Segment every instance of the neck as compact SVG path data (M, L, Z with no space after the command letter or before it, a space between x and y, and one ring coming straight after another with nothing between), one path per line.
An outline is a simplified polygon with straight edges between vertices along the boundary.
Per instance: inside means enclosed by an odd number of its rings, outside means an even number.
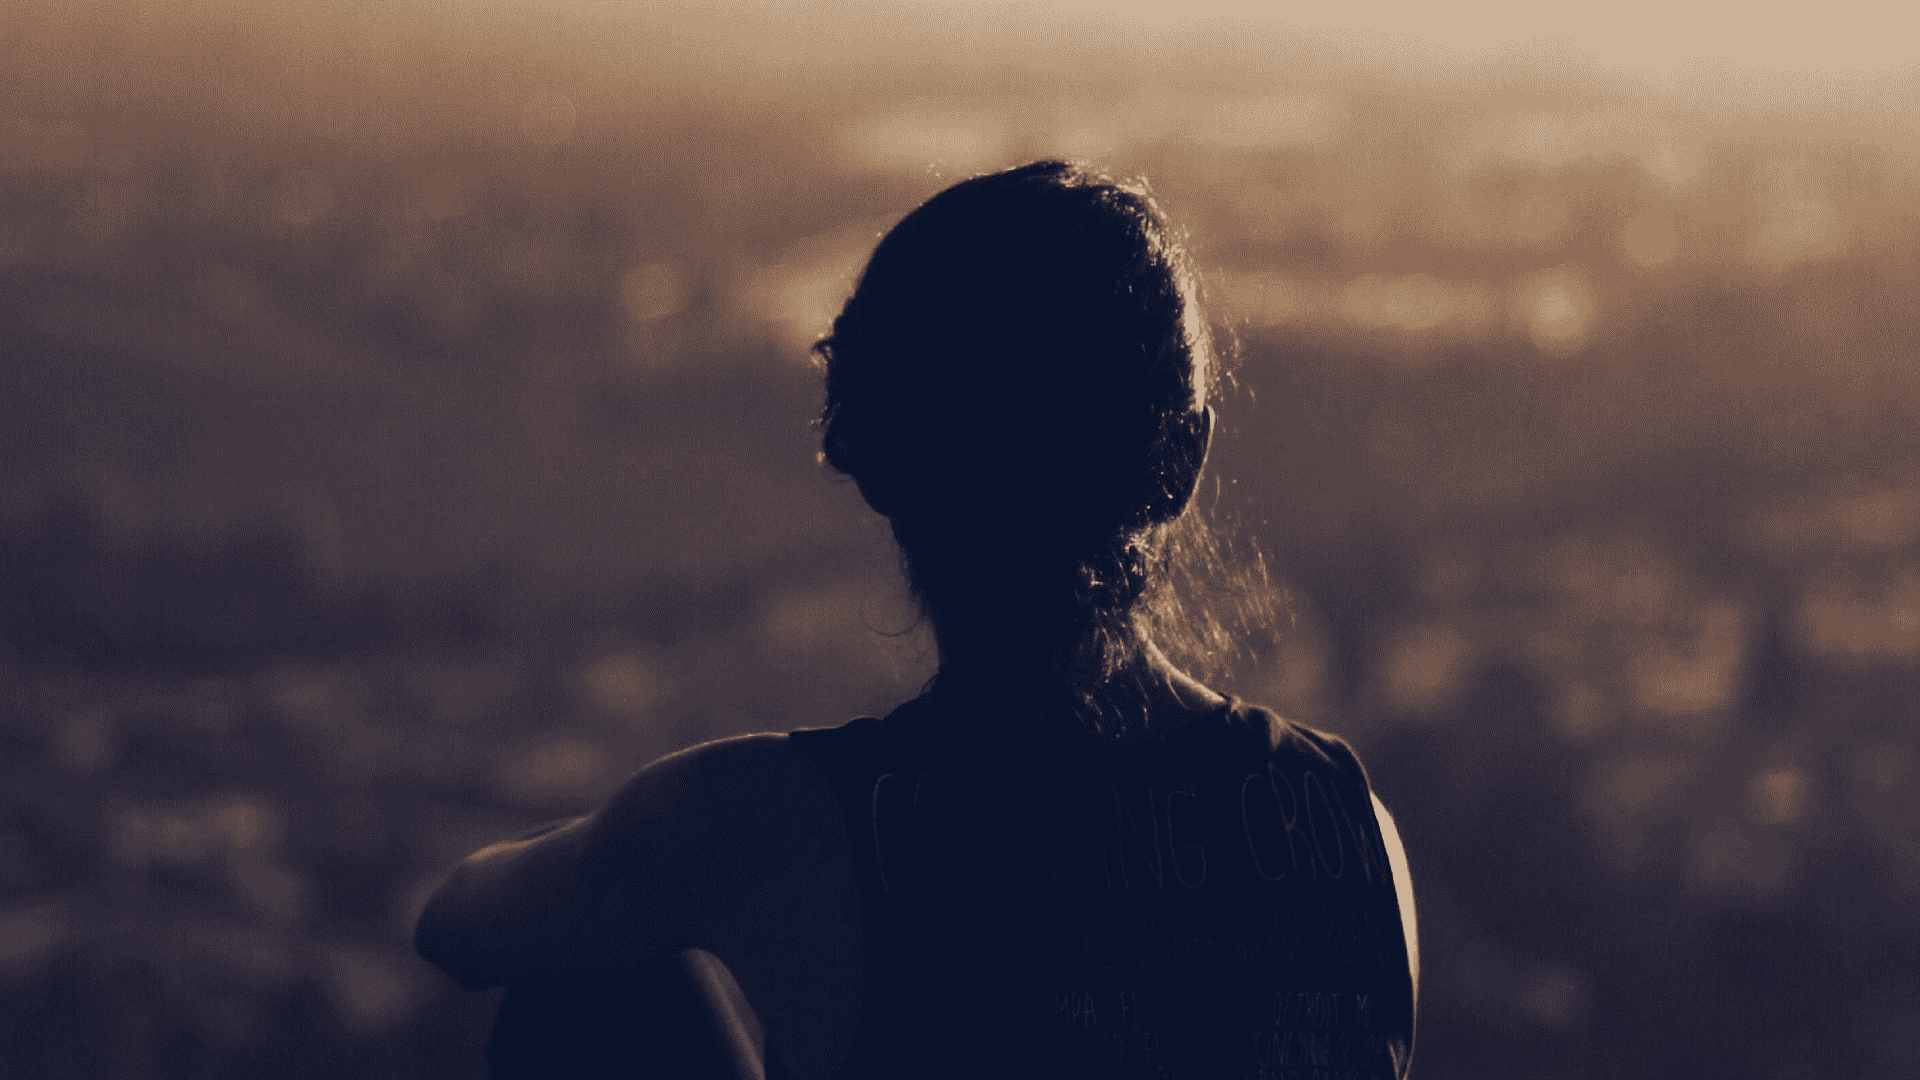
M1149 639L1137 638L1122 654L1129 659L1104 679L1099 678L1100 651L1089 641L1065 655L1038 650L953 649L943 640L935 693L954 699L987 699L1002 709L1017 702L1026 704L1017 712L1034 712L1055 720L1067 719L1073 729L1124 739L1161 737L1186 723L1216 711L1226 700L1175 667Z

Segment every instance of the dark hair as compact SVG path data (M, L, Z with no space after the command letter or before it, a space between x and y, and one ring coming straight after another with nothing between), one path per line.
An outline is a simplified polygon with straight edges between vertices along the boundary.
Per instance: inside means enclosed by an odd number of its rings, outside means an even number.
M857 481L872 507L890 518L913 593L937 625L1034 647L1062 661L1093 647L1095 664L1080 663L1074 689L1090 696L1149 639L1191 665L1210 667L1231 644L1219 622L1205 611L1188 611L1171 585L1177 562L1219 562L1200 515L1184 511L1206 441L1194 431L1221 376L1186 253L1143 182L1120 183L1079 164L1045 161L956 183L919 206L881 240L829 335L813 348L827 369L822 458Z

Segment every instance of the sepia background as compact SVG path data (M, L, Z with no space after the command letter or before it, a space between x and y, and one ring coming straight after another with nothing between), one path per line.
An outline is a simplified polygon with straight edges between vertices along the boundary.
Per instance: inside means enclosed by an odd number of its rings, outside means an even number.
M819 378L807 357L878 234L928 195L971 173L1061 155L1144 176L1190 236L1219 332L1240 354L1203 503L1286 586L1285 615L1221 685L1351 739L1402 824L1418 886L1426 967L1416 1070L1421 1077L1901 1077L1920 1053L1920 369L1920 67L1898 67L1901 36L1839 18L1819 33L1754 36L1765 10L1715 24L1680 6L1593 12L1567 39L1425 16L1293 29L1195 5L1112 16L1069 5L65 2L5 0L0 29L0 1072L16 1077L476 1077L493 995L463 993L411 955L410 921L439 873L484 842L593 804L645 760L716 735L832 724L910 697L931 671L880 520L814 460Z

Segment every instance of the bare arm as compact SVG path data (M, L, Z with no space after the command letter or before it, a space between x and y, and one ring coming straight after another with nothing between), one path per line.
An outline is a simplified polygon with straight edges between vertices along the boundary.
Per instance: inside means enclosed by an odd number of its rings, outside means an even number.
M715 792L727 790L751 758L765 755L746 743L785 736L754 736L705 744L656 761L632 777L608 803L591 814L529 836L492 845L466 858L427 903L416 928L416 951L466 987L478 988L531 979L627 968L706 943L712 899L725 888L735 815L715 811Z
M1386 848L1398 902L1409 962L1416 1017L1420 977L1420 966L1415 902L1406 853L1395 823L1376 793L1371 800Z

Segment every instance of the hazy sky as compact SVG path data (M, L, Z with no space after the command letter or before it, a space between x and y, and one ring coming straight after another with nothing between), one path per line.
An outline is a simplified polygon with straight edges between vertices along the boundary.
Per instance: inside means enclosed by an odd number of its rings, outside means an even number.
M1770 0L1611 0L1605 3L1557 4L1526 0L1355 0L1304 4L1254 0L1049 0L1041 6L1085 12L1104 12L1147 23L1178 24L1222 17L1267 21L1302 27L1404 35L1468 51L1494 50L1543 38L1565 38L1606 64L1661 72L1679 69L1701 59L1727 61L1743 67L1793 71L1875 70L1920 62L1915 44L1920 15L1905 4L1886 0L1841 0L1816 4Z

